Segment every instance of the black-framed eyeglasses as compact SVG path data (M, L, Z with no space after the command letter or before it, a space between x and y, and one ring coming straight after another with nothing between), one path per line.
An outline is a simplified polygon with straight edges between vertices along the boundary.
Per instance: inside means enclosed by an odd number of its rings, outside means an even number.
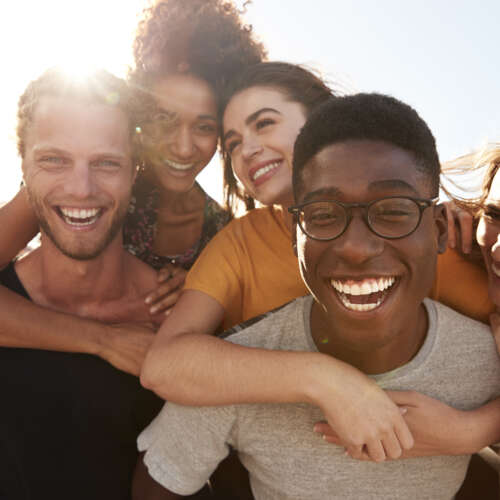
M430 206L436 204L439 198L425 199L402 196L395 196L382 198L366 203L344 203L332 200L312 201L289 207L288 211L294 215L299 226L304 234L310 238L323 241L332 240L341 236L347 229L353 217L353 209L362 209L362 216L368 227L374 234L387 239L397 239L406 237L415 231L421 222L423 211Z

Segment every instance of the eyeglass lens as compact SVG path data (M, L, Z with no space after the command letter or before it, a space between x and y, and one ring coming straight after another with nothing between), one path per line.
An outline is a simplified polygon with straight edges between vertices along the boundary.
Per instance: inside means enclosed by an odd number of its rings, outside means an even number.
M412 232L418 224L420 216L420 208L415 201L405 198L389 198L379 200L364 208L369 226L378 235L391 238L401 237ZM347 209L333 201L313 202L303 207L300 218L300 223L306 233L314 238L325 239L333 239L344 231L348 221Z

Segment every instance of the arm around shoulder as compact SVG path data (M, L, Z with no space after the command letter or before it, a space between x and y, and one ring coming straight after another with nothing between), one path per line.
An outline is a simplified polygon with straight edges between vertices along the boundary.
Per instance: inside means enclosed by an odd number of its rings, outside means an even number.
M29 242L38 233L38 222L29 202L26 189L22 188L10 202L0 207L0 227L2 227L2 244L0 248L0 269L5 267Z

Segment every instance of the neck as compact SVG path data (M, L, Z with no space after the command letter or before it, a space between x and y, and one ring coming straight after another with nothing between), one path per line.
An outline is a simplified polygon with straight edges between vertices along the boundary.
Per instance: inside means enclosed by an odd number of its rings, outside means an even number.
M352 365L367 374L376 374L388 372L406 364L417 354L426 338L428 326L427 313L422 303L411 317L399 318L395 321L386 321L379 326L374 322L357 325L336 320L330 319L319 304L315 302L312 309L311 318L311 332L318 350ZM407 327L414 324L412 328Z
M189 213L198 208L204 206L205 196L195 183L190 190L186 192L170 191L162 189L160 193L160 198L159 202L158 215L160 219L168 219L168 216L173 214L180 215Z
M40 280L36 288L43 298L50 304L67 310L80 309L86 305L105 302L115 300L122 296L126 289L127 263L128 255L122 246L121 232L106 248L100 255L93 259L81 261L68 257L61 253L47 237L42 237L42 244L33 256L34 262L38 268L38 275Z

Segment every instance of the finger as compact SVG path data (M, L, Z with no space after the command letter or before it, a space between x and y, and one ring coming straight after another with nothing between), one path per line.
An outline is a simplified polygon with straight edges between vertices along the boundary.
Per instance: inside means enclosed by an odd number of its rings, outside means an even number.
M372 440L366 443L366 451L369 455L370 459L376 462L382 462L386 460L386 454L384 448L380 440Z
M180 295L180 291L176 291L178 292L173 292L164 297L159 301L154 304L150 309L150 312L152 315L164 312L168 309L173 307L177 301Z
M346 447L346 449L345 454L351 457L352 458L359 460L362 458L363 454L363 445L353 445Z
M382 439L382 445L385 451L386 457L393 460L400 458L402 453L402 448L397 436L394 432L390 432Z
M325 434L322 436L325 441L331 444L334 444L339 446L343 446L344 444L337 435L331 435Z
M318 433L324 435L338 436L328 423L323 422L319 422L314 425L313 430Z
M494 313L490 315L490 323L493 336L497 346L497 349L500 353L500 315L496 313Z
M397 439L400 445L403 450L410 450L414 445L414 439L412 434L405 420L403 423L399 425L396 425L394 430Z
M451 203L444 203L446 214L448 230L448 246L451 248L455 248L456 244L456 238L455 223L454 216Z
M170 294L179 290L183 286L185 278L185 273L180 273L173 277L166 282L161 284L153 291L148 294L145 299L146 304L152 304L156 305L156 303L162 300L166 296ZM154 311L149 311L154 315Z
M171 263L167 263L165 266L158 271L157 278L158 282L161 282L168 281L173 275L177 266L172 265Z
M462 251L466 254L470 252L472 244L473 236L473 217L467 212L463 210L460 210L457 215L458 221L460 228L461 237Z

